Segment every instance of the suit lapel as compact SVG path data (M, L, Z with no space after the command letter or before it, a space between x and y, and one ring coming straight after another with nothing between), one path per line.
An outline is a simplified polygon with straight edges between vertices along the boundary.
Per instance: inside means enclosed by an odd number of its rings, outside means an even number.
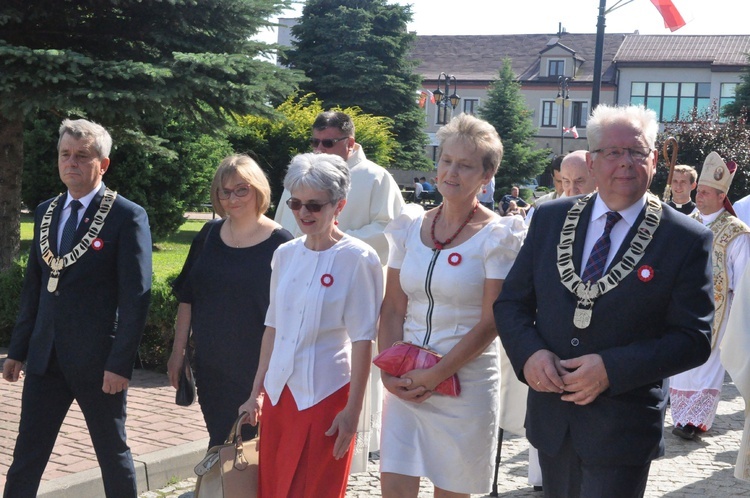
M59 229L59 222L62 212L64 208L64 201L66 197L64 195L61 200L54 209L50 223L49 230L49 235L48 239L50 247L54 247L54 253L58 256L60 256L59 251L58 235Z
M82 218L77 228L74 239L74 244L77 244L83 237L89 229L94 218L101 204L105 190L104 184L101 184L100 188L95 195L84 213Z
M648 203L646 203L634 223L630 228L619 248L612 261L605 270L605 274L610 270L613 265L620 261L629 247L631 242L637 233L638 228L645 217L646 209L648 207Z
M573 248L573 262L577 276L582 274L581 263L588 227L596 196L594 196L587 204L581 213L578 224L576 228L576 233Z

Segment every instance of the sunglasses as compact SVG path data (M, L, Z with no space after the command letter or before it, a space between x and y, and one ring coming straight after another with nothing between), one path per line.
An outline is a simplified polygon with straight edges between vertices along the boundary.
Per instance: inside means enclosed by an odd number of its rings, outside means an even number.
M318 146L322 144L324 148L331 148L337 143L344 140L346 140L350 137L340 137L342 138L330 139L320 139L314 138L310 139L310 143L313 148L317 148Z
M316 203L303 203L298 199L293 198L289 198L286 202L287 206L293 211L298 211L304 206L309 212L314 213L320 212L323 207L331 203L320 204Z
M237 197L244 197L248 195L250 191L250 185L242 185L232 189L220 188L217 192L218 198L221 200L228 200L233 193Z

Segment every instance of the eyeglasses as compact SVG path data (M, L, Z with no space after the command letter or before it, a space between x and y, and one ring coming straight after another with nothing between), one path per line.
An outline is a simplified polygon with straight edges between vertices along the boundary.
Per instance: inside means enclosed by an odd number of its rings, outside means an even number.
M247 196L250 192L251 187L248 183L247 185L241 185L233 189L220 188L217 191L218 198L221 200L229 200L232 194L239 198Z
M350 137L342 137L334 139L325 139L311 138L310 143L313 148L317 148L318 146L322 144L324 148L331 148L337 143L344 140L348 139Z
M293 198L289 198L286 202L287 205L291 210L296 211L300 210L303 206L310 212L315 213L320 212L323 207L331 203L317 204L319 203L303 203L298 199Z
M607 161L616 161L622 159L627 151L631 159L637 162L645 162L653 150L649 148L634 148L612 147L608 147L590 151L593 153L602 153Z

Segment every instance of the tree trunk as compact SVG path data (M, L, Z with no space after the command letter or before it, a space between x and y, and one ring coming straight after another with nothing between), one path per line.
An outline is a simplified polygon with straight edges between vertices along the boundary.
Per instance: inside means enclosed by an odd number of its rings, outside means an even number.
M23 164L23 117L10 118L0 115L0 272L10 268L12 262L18 255L20 248L21 183Z

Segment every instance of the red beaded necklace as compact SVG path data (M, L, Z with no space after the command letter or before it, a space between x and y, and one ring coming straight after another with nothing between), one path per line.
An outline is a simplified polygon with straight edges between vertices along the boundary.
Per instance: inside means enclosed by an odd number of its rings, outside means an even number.
M443 208L443 204L440 205L431 225L431 235L432 241L436 249L441 250L452 242L469 222L472 219L478 208L478 203L475 203L473 208L470 212L465 220L453 235L443 242L438 241L435 236L435 227Z

